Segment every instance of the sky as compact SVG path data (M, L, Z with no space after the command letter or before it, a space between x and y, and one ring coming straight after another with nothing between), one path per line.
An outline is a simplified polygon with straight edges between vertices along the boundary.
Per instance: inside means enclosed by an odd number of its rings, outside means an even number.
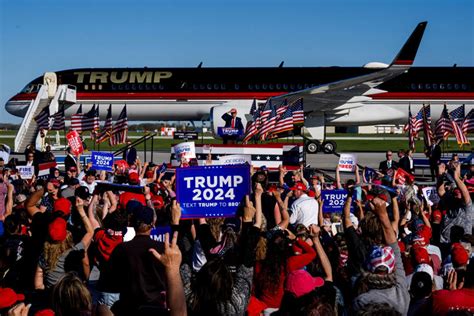
M61 0L0 0L0 123L20 123L21 119L8 114L4 108L5 103L29 82L47 72L74 68L101 67L195 67L202 61L204 67L278 66L281 61L285 61L285 66L361 66L370 61L390 62L394 57L418 22L429 21L414 66L474 66L474 1L470 0L345 0L244 0L240 1L230 0Z

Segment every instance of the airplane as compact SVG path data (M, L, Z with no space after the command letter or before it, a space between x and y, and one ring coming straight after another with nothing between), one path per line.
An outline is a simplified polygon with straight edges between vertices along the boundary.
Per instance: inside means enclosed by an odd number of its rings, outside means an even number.
M75 113L81 104L85 113L95 104L99 106L101 118L105 118L108 106L112 104L113 117L117 116L125 103L128 109L128 119L137 121L172 120L201 121L210 119L215 135L219 126L223 126L221 115L235 107L245 126L253 100L262 101L272 100L272 104L281 104L303 98L305 117L305 128L312 138L306 140L306 151L313 154L321 150L327 153L336 151L336 142L326 139L326 126L344 126L386 124L403 124L407 122L409 107L414 114L426 103L431 104L432 118L439 116L445 103L451 108L465 103L467 112L474 107L474 67L415 67L411 68L428 22L421 22L416 27L397 55L391 63L371 62L361 67L284 67L283 62L277 67L207 68L200 65L194 68L86 68L65 70L56 72L57 84L75 85L77 102L66 109L66 118ZM6 103L6 110L13 115L23 117L43 82L43 77L38 77L29 83Z

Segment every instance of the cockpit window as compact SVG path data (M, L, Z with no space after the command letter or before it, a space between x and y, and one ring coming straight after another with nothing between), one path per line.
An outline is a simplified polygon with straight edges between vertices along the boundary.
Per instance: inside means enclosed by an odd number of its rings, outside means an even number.
M21 92L22 93L29 93L36 92L38 91L40 86L37 84L27 84L29 85L25 86Z

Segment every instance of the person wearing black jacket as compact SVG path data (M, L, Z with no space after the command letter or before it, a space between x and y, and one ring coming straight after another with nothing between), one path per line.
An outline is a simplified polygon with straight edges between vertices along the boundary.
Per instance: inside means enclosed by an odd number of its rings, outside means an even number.
M379 171L384 174L388 174L387 173L391 168L392 170L398 168L398 163L392 159L393 154L392 151L388 150L386 153L386 160L380 162L379 167Z
M407 150L407 151L403 153L403 155L400 159L398 165L399 163L399 168L401 168L407 172L414 174L414 165L412 155L412 150Z

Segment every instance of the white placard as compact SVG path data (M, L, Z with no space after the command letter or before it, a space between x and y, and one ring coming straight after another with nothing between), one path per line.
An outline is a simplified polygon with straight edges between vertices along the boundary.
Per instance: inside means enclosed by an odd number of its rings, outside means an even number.
M250 166L252 162L251 159L251 155L225 155L227 156L223 156L219 157L219 163L222 165L228 165L243 164L248 163Z
M439 202L440 198L439 198L436 187L423 187L422 190L423 195L427 203L431 206L434 204L440 203Z
M22 179L26 179L27 180L32 179L32 178L34 174L34 166L18 166L16 167Z
M184 142L174 146L174 152L176 156L176 159L179 160L183 158L188 159L196 158L195 149L195 143L193 142Z
M357 163L357 159L356 155L352 154L342 154L340 155L339 164L339 171L344 172L350 172L354 171L355 166Z
M0 158L3 158L4 163L7 164L9 162L9 158L11 150L9 146L5 144L1 144L0 147Z

